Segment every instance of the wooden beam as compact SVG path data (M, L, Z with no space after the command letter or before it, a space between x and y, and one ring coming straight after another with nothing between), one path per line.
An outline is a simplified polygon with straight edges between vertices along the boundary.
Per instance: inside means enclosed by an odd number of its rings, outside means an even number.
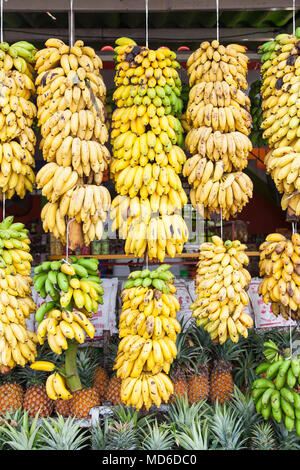
M90 258L95 258L101 260L116 260L127 259L125 260L134 259L140 259L138 258L130 255L120 254L105 254L101 255L74 255L79 258L88 256ZM199 258L199 252L194 252L192 253L183 253L176 255L174 259L178 258L181 259L188 259ZM258 257L260 252L256 251L248 251L245 253L249 256L254 257ZM62 256L56 255L52 255L48 256L49 261L50 260L56 260L61 259L65 256L61 255Z
M145 12L145 0L74 0L74 10L80 12ZM33 12L44 11L59 12L68 11L70 4L69 0L52 0L49 3L44 0L10 0L4 3L4 11L17 12ZM215 11L215 3L210 0L151 0L149 7L149 12L178 11ZM221 11L228 10L236 11L251 10L292 10L292 2L284 2L281 0L259 0L261 2L245 0L222 0L220 7ZM296 0L296 9L300 7L300 1Z
M198 44L203 40L213 40L216 35L216 28L151 28L149 31L149 42L162 42L175 43L184 42L189 43L194 42ZM90 41L107 42L113 44L116 38L124 36L128 36L140 43L145 41L145 28L94 28L92 29L86 28L75 29L75 36L87 42ZM220 37L222 42L233 42L246 43L250 41L264 42L273 39L279 28L220 28ZM69 29L64 29L26 28L17 29L11 28L6 28L4 32L6 41L11 42L22 40L27 40L30 42L43 42L50 37L58 37L64 40L68 40L69 36Z

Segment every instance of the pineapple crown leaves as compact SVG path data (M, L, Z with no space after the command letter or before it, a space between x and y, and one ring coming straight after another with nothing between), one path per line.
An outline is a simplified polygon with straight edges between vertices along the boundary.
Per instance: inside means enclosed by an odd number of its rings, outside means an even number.
M239 343L233 343L229 338L225 343L221 345L219 344L215 344L212 349L212 355L217 361L221 361L230 362L237 360L238 357L244 350Z
M244 425L243 420L233 408L231 408L225 403L221 405L217 400L214 407L214 411L209 420L210 429L214 438L214 442L218 449L229 450L239 450L245 448L246 438L244 437Z
M139 441L137 431L131 423L125 422L125 423L114 421L109 424L108 429L107 441L106 448L108 450L136 450L139 446Z
M10 369L7 373L3 374L0 374L0 385L6 384L9 383L19 383L20 381L19 376L20 378L20 372L22 371L22 367L18 365L17 365L12 369Z
M252 384L255 379L256 379L256 375L255 371L257 367L260 363L257 359L257 357L253 351L248 349L244 349L241 353L236 360L235 364L234 383L239 387L245 386L250 388Z
M0 427L0 434L4 435L6 440L6 444L10 449L15 450L37 450L41 448L41 428L38 423L39 413L37 413L35 417L29 426L29 420L28 413L24 411L22 422L17 427L12 425L8 423Z
M109 428L109 420L105 417L104 422L102 427L101 424L97 424L97 425L92 427L91 438L91 444L92 450L105 450L107 445L108 440Z
M283 423L279 424L275 422L273 422L277 444L277 449L280 450L300 450L300 438L296 433L295 431L289 432L288 432Z
M152 414L148 414L147 417L142 417L139 411L138 411L133 407L126 407L120 403L114 407L113 412L114 419L119 422L124 423L128 423L133 426L133 428L138 430L142 429L147 425L152 422L154 418Z
M199 419L195 419L189 426L182 426L180 430L174 432L175 441L180 447L186 450L210 450L210 432L207 419L201 422Z
M173 362L171 370L174 375L176 375L178 369L185 370L189 374L193 373L198 375L199 371L199 365L206 365L209 360L209 352L208 348L205 343L201 341L201 335L198 334L197 329L194 325L190 325L189 327L178 334L176 342L177 350L177 356Z
M253 424L250 431L250 446L252 450L274 450L276 447L276 436L272 424L269 422L260 421Z
M205 400L190 404L187 395L175 395L174 402L169 405L167 413L168 413L168 418L171 423L175 423L176 427L186 426L190 426L193 421L197 418L198 419L205 415L209 412L209 405L206 404Z
M147 422L147 428L142 430L143 439L141 443L140 448L144 450L169 450L173 449L174 445L174 438L170 427L166 426L164 423L159 425L156 419L153 423Z
M247 390L245 394L236 386L234 386L234 391L231 398L231 401L228 402L228 408L234 410L238 416L241 417L244 424L243 436L248 439L250 435L250 430L252 426L256 423L261 420L261 416L256 413L255 405L253 400L251 394L250 390Z
M83 389L89 388L93 386L94 378L95 371L99 364L98 359L94 357L89 348L83 348L78 350L76 359L78 372L80 378L81 384Z
M76 421L74 417L68 417L65 421L64 417L58 414L56 419L51 418L43 419L41 427L41 436L42 443L41 450L81 450L86 447L89 437L87 431L83 431L80 422Z

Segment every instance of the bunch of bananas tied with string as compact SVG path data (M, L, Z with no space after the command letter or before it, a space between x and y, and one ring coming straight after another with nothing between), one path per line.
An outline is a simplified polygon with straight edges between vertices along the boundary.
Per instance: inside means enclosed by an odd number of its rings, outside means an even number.
M182 109L182 102L180 98L181 82L177 70L180 66L176 59L175 53L166 48L151 50L145 47L140 47L133 41L128 38L118 38L115 49L116 71L115 82L117 86L113 98L117 107L113 112L111 134L113 157L110 170L118 195L112 202L111 218L113 222L113 227L126 240L125 253L143 257L146 252L150 259L164 260L165 256L174 256L182 251L183 245L188 238L187 228L180 214L182 208L188 201L179 176L186 158L181 146L183 142L183 129L179 120Z
M260 260L259 262L261 282L258 289L258 293L262 296L264 302L267 304L271 303L273 315L277 316L280 315L287 320L291 317L295 320L299 320L300 316L299 303L300 305L300 236L297 232L292 235L291 240L287 239L284 235L277 233L268 234L266 239L260 246Z
M130 278L125 284L121 296L123 304L119 322L119 336L121 340L118 347L118 354L115 360L114 368L117 372L117 376L122 379L121 392L121 400L128 406L135 406L138 410L144 406L148 411L153 402L158 408L163 401L168 402L170 396L173 392L173 384L167 375L171 365L177 354L176 339L177 335L181 330L180 324L176 319L176 314L180 308L180 304L175 295L176 291L173 280L174 276L169 270L170 265L160 265L154 272L147 269L131 273Z
M102 62L93 49L84 45L83 41L76 41L72 48L59 39L51 38L45 42L46 48L37 52L35 66L37 73L36 83L37 89L38 123L41 127L42 139L40 145L46 163L37 174L37 187L42 189L42 193L49 201L41 214L45 231L50 231L65 244L67 230L65 218L75 218L81 229L84 243L88 245L96 238L101 238L103 231L103 224L109 210L110 198L108 191L101 186L104 171L108 169L111 157L105 144L108 139L108 132L105 122L106 116L105 103L106 89L101 74Z
M228 219L241 211L244 206L252 196L253 185L249 177L241 171L247 166L248 153L252 150L252 144L248 136L251 131L252 121L250 111L250 100L244 91L249 87L246 80L248 58L245 54L245 47L235 44L230 44L225 47L215 40L210 43L206 41L202 43L198 49L192 53L187 62L187 70L191 87L187 109L185 115L186 124L189 129L185 139L186 148L193 156L185 162L182 174L187 177L192 188L190 192L191 203L204 217L210 218L212 212L222 213L223 218Z
M266 161L267 167L279 191L283 193L282 207L285 211L289 207L292 213L300 214L300 197L298 193L298 170L300 146L300 131L299 100L300 82L299 78L300 70L300 40L296 36L287 34L278 34L273 41L269 41L261 46L260 50L265 58L261 70L262 78L261 95L262 99L263 119L261 126L263 130L263 137L269 141L270 150Z
M13 216L8 216L0 224L0 340L0 367L6 367L12 368L18 365L24 367L27 362L34 362L37 353L36 349L37 337L34 332L27 329L26 320L30 318L30 314L34 312L36 307L31 295L31 290L32 280L30 276L32 257L30 253L30 241L28 237L28 231L24 228L24 224L13 221Z
M246 246L237 240L232 241L228 240L223 242L221 238L217 236L212 236L212 242L201 243L199 260L197 264L197 269L195 283L197 296L196 300L190 307L193 311L192 316L196 318L196 324L201 327L209 333L212 339L218 341L221 345L229 338L236 344L239 340L239 334L246 338L248 335L248 328L253 327L253 321L250 315L245 312L245 308L249 303L249 298L246 291L251 279L250 273L243 267L249 265L249 258L245 252Z
M36 50L35 46L25 41L21 41L11 45L5 42L0 43L0 169L0 187L7 200L16 194L23 199L27 191L33 191L35 176L33 169L35 165L34 157L36 138L32 127L36 114L36 107L31 99L35 92L35 88L33 80L33 66Z
M44 344L46 338L51 350L59 355L70 346L68 340L74 340L81 344L85 341L85 333L90 339L94 337L95 329L88 317L97 312L99 303L103 303L103 288L99 276L97 259L77 258L72 256L67 260L47 261L34 268L35 274L33 281L35 289L39 292L43 299L50 295L50 300L43 303L36 311L35 318L38 324L37 337L40 344Z

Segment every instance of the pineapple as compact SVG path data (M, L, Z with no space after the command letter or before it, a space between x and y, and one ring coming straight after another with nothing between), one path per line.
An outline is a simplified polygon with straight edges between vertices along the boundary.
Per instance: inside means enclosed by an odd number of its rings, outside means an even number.
M121 386L122 380L116 376L115 371L110 376L107 388L105 400L112 403L115 406L121 403ZM113 368L114 362L116 355L117 357L119 338L116 342L112 341L109 346L109 350L110 354L108 358L108 365L111 371Z
M38 412L40 418L51 416L54 408L54 402L48 396L46 391L45 384L48 374L40 371L32 370L28 365L20 372L20 376L24 379L26 385L26 389L24 397L23 405L23 409L27 411L30 418L34 418Z
M77 364L80 380L83 388L72 393L73 396L70 401L70 407L71 415L78 418L89 418L90 409L94 407L100 406L100 399L98 390L93 384L95 370L98 365L98 361L93 358L89 349L87 348L78 351L77 358Z
M2 415L11 410L15 411L23 407L24 392L23 388L17 381L17 367L12 369L4 375L0 375L0 414Z
M240 345L239 345L228 340L222 345L218 344L214 346L216 358L210 376L210 389L209 398L211 403L215 403L217 399L221 403L231 399L234 392L234 381L231 373L233 365L232 365L231 361L233 361L241 351Z
M188 395L188 385L186 373L181 367L180 364L176 364L178 365L173 366L170 373L170 377L172 381L174 389L174 391L170 398L169 402L174 402L176 396L180 395L181 396Z
M122 380L119 378L114 374L113 374L110 379L108 385L106 395L106 401L110 402L115 406L121 403L121 386Z
M174 393L171 398L171 401L174 402L174 395L187 395L190 403L198 402L203 399L207 399L209 392L209 379L208 364L209 358L206 350L207 346L205 342L206 338L203 338L202 329L196 328L192 325L187 329L181 332L177 337L176 346L177 344L177 356L172 366L170 375L174 386Z
M95 371L94 378L94 387L97 388L100 398L101 401L104 401L106 399L106 395L109 382L109 378L107 373L105 370L102 366L98 366Z
M58 414L64 417L68 417L71 415L71 411L70 400L65 400L59 399L54 402L54 407L56 414Z
M208 399L210 390L210 386L208 364L209 359L205 351L200 351L197 355L196 360L193 366L192 365L188 374L188 398L190 403L193 403Z

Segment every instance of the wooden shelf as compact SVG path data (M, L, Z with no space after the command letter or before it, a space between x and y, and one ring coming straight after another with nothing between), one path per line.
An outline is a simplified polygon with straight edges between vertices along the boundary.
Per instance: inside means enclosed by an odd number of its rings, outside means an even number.
M95 258L101 260L133 259L144 259L142 258L138 258L130 255L120 254L101 254L99 255L71 255L78 257L78 258L83 257ZM172 259L188 258L187 259L191 258L192 259L200 257L198 252L193 252L195 253L183 253L179 254ZM65 257L65 255L51 255L47 257L50 260L57 260ZM259 256L259 252L257 251L247 251L246 254L251 257L257 257Z

